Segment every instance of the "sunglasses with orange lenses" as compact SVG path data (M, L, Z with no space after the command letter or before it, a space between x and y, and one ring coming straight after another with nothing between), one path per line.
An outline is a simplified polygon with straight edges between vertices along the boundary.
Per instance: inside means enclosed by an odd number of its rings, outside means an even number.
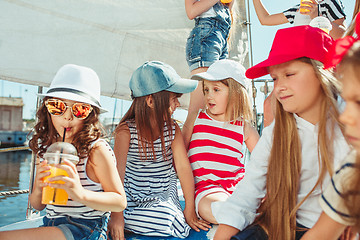
M46 106L49 113L54 116L60 116L62 115L66 112L67 108L70 108L73 115L75 117L79 119L84 119L88 117L91 112L93 108L90 104L82 103L75 103L71 106L69 106L63 101L59 99L50 99L46 100L45 105Z

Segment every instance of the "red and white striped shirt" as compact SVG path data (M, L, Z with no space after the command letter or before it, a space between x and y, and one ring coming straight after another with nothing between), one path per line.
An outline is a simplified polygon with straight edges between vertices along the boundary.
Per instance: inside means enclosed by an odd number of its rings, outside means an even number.
M195 181L195 192L196 196L200 193L215 188L221 187L231 194L234 190L236 185L244 176L245 170L242 162L243 154L241 151L243 147L244 121L223 122L214 120L204 111L200 111L195 122L191 139L188 153Z

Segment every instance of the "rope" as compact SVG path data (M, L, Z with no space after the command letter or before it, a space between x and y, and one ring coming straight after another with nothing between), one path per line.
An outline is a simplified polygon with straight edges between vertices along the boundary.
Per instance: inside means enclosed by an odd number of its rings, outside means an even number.
M17 151L25 150L29 150L29 147L27 146L20 146L22 147L18 147L4 148L0 149L0 153L6 152Z
M22 194L29 193L29 190L16 190L12 191L0 192L0 196L4 196L13 195Z

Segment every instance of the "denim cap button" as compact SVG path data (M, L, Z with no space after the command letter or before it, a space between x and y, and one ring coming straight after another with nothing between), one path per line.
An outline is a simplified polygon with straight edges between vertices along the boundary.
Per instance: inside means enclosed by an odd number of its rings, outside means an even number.
M129 84L132 93L132 97L140 97L148 95L159 92L165 90L172 92L179 93L187 93L191 92L195 89L197 85L197 81L186 79L181 78L171 66L162 62L158 61L148 61L141 66L135 70L131 77Z

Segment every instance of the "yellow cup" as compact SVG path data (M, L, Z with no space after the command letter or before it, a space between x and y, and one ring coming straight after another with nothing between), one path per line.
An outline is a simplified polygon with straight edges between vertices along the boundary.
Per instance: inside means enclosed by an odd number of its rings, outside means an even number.
M66 205L68 200L68 196L67 192L63 189L57 189L53 187L48 186L44 187L43 186L42 197L42 204ZM50 175L43 178L43 183L49 183L48 179L57 176L68 176L67 172L65 170L57 168L54 164L50 164ZM61 181L54 181L51 183L57 183L62 184L65 182Z
M47 171L50 172L50 175L43 178L43 183L47 183L50 181L47 179L57 176L68 176L67 172L64 170L56 167L56 164L62 164L65 159L75 164L76 165L79 160L76 149L72 144L64 142L56 142L49 147L44 155L44 159L46 159L49 166L50 166L50 170ZM42 203L45 204L66 205L68 200L68 196L67 192L63 189L47 186L43 187L42 194ZM64 184L64 181L54 181L51 183Z
M221 3L225 4L228 3L232 2L234 0L221 0Z
M312 2L308 0L301 0L300 5L300 7L303 6L311 7L309 6L312 6L306 3L309 2L311 3ZM307 13L311 11L307 9L304 9L300 8L300 14L301 13Z

